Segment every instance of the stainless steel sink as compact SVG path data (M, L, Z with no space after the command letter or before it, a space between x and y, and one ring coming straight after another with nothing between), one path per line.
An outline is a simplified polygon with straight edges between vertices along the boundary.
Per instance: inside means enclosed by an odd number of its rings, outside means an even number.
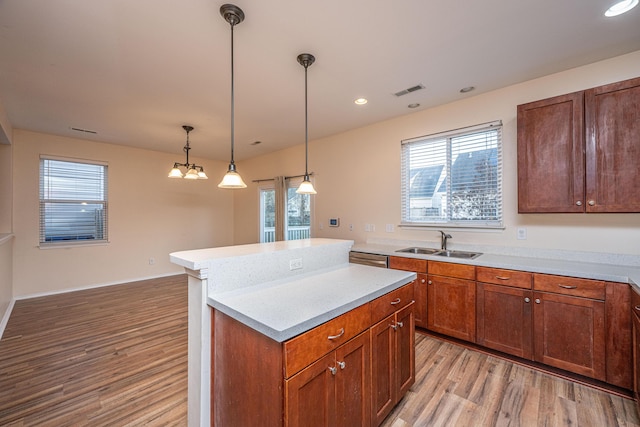
M440 251L437 249L429 248L415 247L411 247L403 249L395 251L398 252L407 253L431 255L436 253Z
M483 254L482 253L476 252L459 251L453 250L441 250L433 255L453 258L468 259L474 259Z
M396 252L417 254L428 255L432 255L446 257L464 259L474 259L483 254L478 252L474 252L451 250L441 250L430 248L414 247L411 247L398 250Z

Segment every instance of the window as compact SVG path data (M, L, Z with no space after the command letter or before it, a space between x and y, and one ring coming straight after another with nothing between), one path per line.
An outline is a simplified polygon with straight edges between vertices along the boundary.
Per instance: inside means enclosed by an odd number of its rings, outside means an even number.
M401 146L402 160L401 170L402 176L402 224L408 226L440 226L498 228L502 227L502 125L500 121L403 141Z
M42 157L40 161L40 246L48 246L87 243L107 242L107 168L105 164L82 162Z
M286 179L286 193L285 202L286 206L282 211L282 218L280 219L276 213L276 190L274 186L260 188L260 242L272 242L276 240L276 221L283 220L284 228L284 236L285 240L294 240L303 239L311 237L311 197L307 194L297 194L296 191L302 180L290 178Z

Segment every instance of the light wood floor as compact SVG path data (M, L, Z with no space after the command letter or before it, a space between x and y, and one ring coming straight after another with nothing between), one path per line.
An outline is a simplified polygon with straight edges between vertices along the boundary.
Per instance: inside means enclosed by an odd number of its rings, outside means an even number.
M171 277L20 301L16 304L0 344L0 426L186 426L187 364L187 295L186 276ZM619 426L640 427L633 401L561 379L489 355L416 333L416 383L384 423L383 427L432 426Z
M170 277L17 301L0 343L0 426L159 426L186 425L187 399L187 285L186 275Z

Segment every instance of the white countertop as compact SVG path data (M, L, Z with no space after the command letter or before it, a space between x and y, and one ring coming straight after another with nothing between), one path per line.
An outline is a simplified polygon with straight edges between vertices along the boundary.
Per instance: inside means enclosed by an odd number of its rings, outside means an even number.
M455 259L432 255L426 255L396 252L409 246L405 245L360 243L353 246L352 251L402 257L413 258L497 268L526 271L538 273L552 274L615 282L628 283L640 290L640 267L632 265L620 265L608 263L586 262L571 260L555 259L485 253L477 258L469 260L463 259Z
M269 282L247 288L227 292L210 294L207 301L211 306L277 341L282 342L293 337L406 284L415 279L415 273L345 263L334 267L291 278Z

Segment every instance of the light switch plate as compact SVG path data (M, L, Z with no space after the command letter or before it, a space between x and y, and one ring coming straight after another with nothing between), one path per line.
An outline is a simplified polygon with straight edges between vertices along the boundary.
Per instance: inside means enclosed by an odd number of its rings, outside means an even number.
M527 229L523 227L519 227L521 228L517 228L517 239L520 240L526 240L527 238Z

